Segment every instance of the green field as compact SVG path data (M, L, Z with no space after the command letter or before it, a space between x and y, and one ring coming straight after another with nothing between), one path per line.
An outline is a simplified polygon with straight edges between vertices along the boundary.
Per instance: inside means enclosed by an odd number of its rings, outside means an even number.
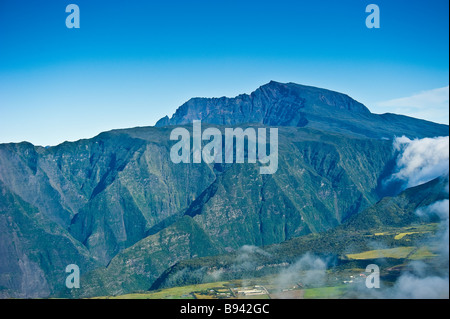
M415 247L395 247L397 248L384 249L372 250L354 254L350 254L346 255L348 259L363 260L367 259L388 258L396 258L401 259L405 258L412 252L417 248Z
M114 296L98 297L98 299L194 299L193 292L198 292L211 289L222 289L226 286L223 286L231 283L229 282L215 282L211 283L208 283L170 288L149 292L128 294L118 296Z
M412 226L400 227L384 227L383 231L377 230L372 235L376 237L383 236L388 236L386 237L392 236L393 239L398 240L404 239L406 237L415 237L409 235L420 235L433 233L437 230L438 224L436 223L429 223L425 224L420 224Z
M315 288L305 289L304 295L304 299L337 299L341 297L346 290L346 286L342 285L338 286L332 287L325 287Z

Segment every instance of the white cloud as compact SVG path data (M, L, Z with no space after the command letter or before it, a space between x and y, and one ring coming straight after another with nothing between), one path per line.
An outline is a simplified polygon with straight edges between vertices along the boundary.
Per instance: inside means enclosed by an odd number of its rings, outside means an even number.
M411 140L405 136L395 139L394 144L394 149L400 152L397 162L397 172L392 175L391 179L400 180L404 182L406 187L411 187L425 183L433 179L449 173L449 136L441 137L417 139Z
M445 299L449 298L449 277L429 276L422 278L415 275L406 273L401 276L396 282L392 292L392 298L401 299Z
M404 97L376 103L375 105L379 110L383 110L383 112L387 112L401 114L428 120L435 122L447 124L449 123L449 86L444 87L421 92L408 97Z
M298 260L287 268L282 270L275 279L274 283L279 291L291 287L297 283L301 283L308 286L321 286L325 283L328 261L309 253L307 253Z

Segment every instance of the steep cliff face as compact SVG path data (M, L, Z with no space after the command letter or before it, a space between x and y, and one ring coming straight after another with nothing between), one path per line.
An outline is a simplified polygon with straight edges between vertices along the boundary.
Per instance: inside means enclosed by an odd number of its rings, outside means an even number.
M210 167L216 172L215 180L189 205L179 213L168 218L162 227L151 229L149 236L117 254L106 268L101 268L87 275L83 280L89 283L83 292L77 290L77 296L108 295L148 289L164 270L180 260L213 255L237 250L244 245L266 246L311 233L318 233L331 229L378 201L377 185L387 162L392 158L392 146L390 141L352 138L301 128L279 128L279 168L275 175L259 175L258 164L234 164L220 167L216 164Z
M127 133L112 132L102 134L93 139L64 144L46 149L26 143L0 145L0 179L8 189L35 208L46 217L70 232L73 237L85 245L97 260L104 264L108 263L114 254L143 238L148 229L186 206L213 181L215 175L207 165L199 165L191 170L175 165L170 161L168 139L164 131L150 130L146 136L147 140L130 137ZM157 144L158 138L168 140L161 144Z
M65 269L68 264L76 263L85 273L99 266L85 247L71 236L66 230L56 223L51 221L36 208L24 201L18 196L9 191L0 180L0 297L31 298L47 296L60 291L64 288L66 274Z

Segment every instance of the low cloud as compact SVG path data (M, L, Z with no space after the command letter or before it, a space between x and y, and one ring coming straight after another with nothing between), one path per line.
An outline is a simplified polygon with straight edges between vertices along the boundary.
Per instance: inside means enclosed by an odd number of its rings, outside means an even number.
M322 258L309 253L307 253L294 263L287 268L282 270L276 277L275 282L276 287L280 290L290 287L297 284L301 284L303 286L322 286L326 280L328 260Z
M420 277L414 274L407 273L401 276L397 281L391 292L394 299L440 299L449 298L449 278L436 276Z
M412 140L404 136L394 140L394 149L399 152L396 167L396 171L390 178L388 182L395 180L403 182L405 188L416 186L427 182L431 180L449 173L449 136L441 137L417 139Z
M450 200L446 199L434 203L424 208L420 209L416 212L419 216L425 217L430 216L438 216L440 220L439 228L434 238L428 244L428 245L437 247L438 256L434 262L433 267L420 261L412 262L409 265L410 270L402 274L396 282L389 294L394 298L404 298L421 299L428 298L432 299L443 298L449 298L449 201Z
M447 264L448 269L449 253L449 199L438 201L424 208L419 209L416 213L421 217L432 217L437 216L440 220L439 227L438 231L436 235L435 244L438 248L438 252Z
M258 263L258 259L264 256L268 257L271 255L265 251L257 246L249 245L244 245L237 250L237 255L232 267L231 266L232 271L250 271L254 270Z

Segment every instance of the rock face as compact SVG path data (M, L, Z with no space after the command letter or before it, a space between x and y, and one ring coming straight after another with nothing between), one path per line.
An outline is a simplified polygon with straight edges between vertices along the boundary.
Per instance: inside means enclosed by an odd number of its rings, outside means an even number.
M164 117L156 123L157 127L188 124L195 120L201 120L207 123L222 125L235 125L241 123L257 123L274 126L289 126L314 128L327 131L374 138L391 138L395 136L423 137L448 135L448 126L393 114L374 115L362 104L344 94L324 89L291 83L280 83L272 81L262 86L249 95L244 94L233 98L193 98L178 108L172 118Z
M109 131L90 139L44 148L25 143L0 145L0 297L41 297L71 294L65 287L65 266L77 263L82 273L83 288L76 292L80 296L121 293L150 288L159 275L178 261L233 251L244 245L265 246L308 234L322 232L341 224L381 199L380 183L393 164L392 141L379 138L405 134L411 137L449 135L447 126L395 115L373 115L361 104L340 93L292 84L271 82L249 95L242 95L232 99L193 99L180 107L172 118L159 121L158 126ZM170 149L174 142L169 139L172 128L165 125L188 125L193 119L201 119L222 129L226 126L244 124L277 126L279 130L279 164L277 174L259 175L259 164L174 164L170 159Z
M18 195L14 194L0 181L0 298L12 297L19 298L42 297L50 295L60 290L65 283L65 267L74 262L85 271L89 271L99 266L85 247L71 236L63 227L47 218L35 207L21 199Z
M377 187L387 163L393 156L391 142L384 140L351 138L303 128L287 128L279 127L279 169L274 175L260 175L258 164L209 165L215 179L184 208L158 225L149 226L146 237L115 255L106 268L100 268L83 278L83 282L89 283L83 291L75 291L77 297L121 294L132 291L148 289L164 270L178 261L197 257L208 256L236 250L244 245L267 246L311 233L318 233L331 229L379 200ZM93 210L89 215L96 219L95 223L104 223ZM195 170L197 164L192 164L188 170ZM102 231L95 236L104 236Z

